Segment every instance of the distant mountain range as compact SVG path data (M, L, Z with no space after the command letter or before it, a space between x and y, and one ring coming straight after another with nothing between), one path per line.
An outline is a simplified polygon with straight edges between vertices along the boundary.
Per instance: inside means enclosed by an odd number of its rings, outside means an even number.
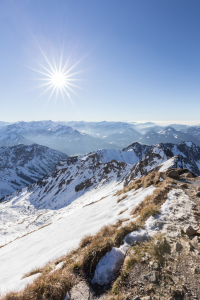
M119 150L126 147L132 143L137 142L148 145L153 145L159 143L171 143L178 144L183 141L190 141L200 146L200 126L190 126L178 124L173 124L167 127L161 126L151 122L142 123L130 122L106 122L108 121L98 122L73 121L69 122L55 122L49 121L18 122L10 124L5 122L0 122L0 147L5 146L12 146L20 144L29 145L35 143L46 146L69 155L77 155L84 154L101 149L114 149Z

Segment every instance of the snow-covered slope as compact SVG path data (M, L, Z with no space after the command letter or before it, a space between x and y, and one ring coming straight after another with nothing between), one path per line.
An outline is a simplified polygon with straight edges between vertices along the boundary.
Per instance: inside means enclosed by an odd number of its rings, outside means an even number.
M169 159L171 159L169 163L171 167L173 166L182 168L186 168L188 169L197 175L200 175L200 147L192 142L182 142L177 145L169 143L164 144L162 143L156 145L151 148L142 158L132 169L131 173L127 176L126 180L126 184L135 179L145 175L150 171L154 169L165 162ZM175 157L172 159L170 158Z
M148 150L149 148L136 143L123 151L111 150L100 150L84 156L72 157L62 160L57 164L55 169L45 177L34 184L22 190L11 195L6 196L0 206L1 213L0 216L0 226L2 229L0 233L0 243L7 243L14 238L20 236L47 224L51 218L57 214L60 209L70 206L73 202L75 203L88 192L92 190L98 190L107 186L113 182L120 184L123 179L131 170L133 165L137 163L141 158L141 154ZM13 225L7 227L4 223L9 220Z
M78 246L81 239L88 234L94 234L105 225L114 224L117 220L129 217L131 210L141 202L147 195L152 194L154 188L150 187L144 190L138 191L137 196L130 192L125 200L117 203L117 196L114 196L117 190L122 188L122 183L118 183L117 175L112 182L103 185L97 189L92 189L65 208L55 211L46 212L42 210L38 210L35 219L38 218L35 222L32 217L33 223L31 233L15 240L4 247L0 248L0 263L1 267L0 278L0 291L3 292L11 290L15 290L23 287L27 283L27 279L22 280L22 276L34 268L42 266L46 263L65 254L69 251ZM31 216L27 215L25 219L21 219L21 223L14 227L15 233L15 237L19 236L20 229L26 225ZM36 227L36 222L40 223L42 219L42 213L47 219L46 226L37 231L40 226ZM11 228L7 226L8 237ZM11 267L8 267L8 260ZM20 202L16 202L16 207ZM28 207L29 201L26 202ZM9 224L11 222L9 218Z
M23 145L19 145L11 147L4 147L0 148L0 198L4 196L12 193L17 190L29 185L45 176L49 172L53 170L58 161L62 159L67 158L67 155L57 151L35 144L27 146Z

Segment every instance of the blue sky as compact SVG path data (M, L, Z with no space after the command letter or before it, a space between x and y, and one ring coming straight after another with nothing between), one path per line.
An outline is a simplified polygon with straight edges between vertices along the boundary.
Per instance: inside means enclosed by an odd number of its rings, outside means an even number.
M0 120L4 121L33 120L75 120L98 121L103 120L152 121L170 123L178 122L185 123L200 123L200 41L199 37L200 19L200 0L138 0L128 0L124 1L112 0L69 0L0 0L0 35L1 39L0 56L0 78L1 100ZM35 71L45 71L42 67L49 68L48 64L44 57L43 52L52 65L54 60L58 64L62 53L63 63L69 58L69 67L80 61L72 71L76 73L72 78L80 81L73 82L80 88L73 87L75 94L68 90L71 100L67 95L55 94L49 99L51 89L42 95L46 87L36 88L45 82L41 80L48 77Z

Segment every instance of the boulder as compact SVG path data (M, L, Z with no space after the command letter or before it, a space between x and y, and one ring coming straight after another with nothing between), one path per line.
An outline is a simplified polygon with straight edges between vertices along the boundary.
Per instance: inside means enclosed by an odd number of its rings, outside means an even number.
M195 235L197 231L197 229L196 229L192 226L190 225L186 225L188 226L185 226L183 231L189 236Z
M159 265L156 261L152 261L149 263L151 270L159 270Z
M179 182L178 187L183 188L187 188L189 186L185 183L180 183Z
M140 300L142 299L138 296L136 296L132 299L135 300Z
M193 174L190 172L184 174L185 176L185 178L194 178Z
M151 296L144 296L146 297L142 297L141 300L151 300Z
M171 292L174 297L178 297L182 296L182 290L178 289L173 289L172 292Z
M179 179L180 177L179 173L175 170L169 170L171 171L167 171L166 174L168 177L176 179Z
M200 197L200 191L197 191L195 194L195 196Z
M183 247L179 242L175 242L174 245L175 252L176 251L178 252L181 251Z
M143 276L144 278L145 279L150 282L154 283L157 282L157 278L156 273L157 272L153 271L149 273L148 274Z

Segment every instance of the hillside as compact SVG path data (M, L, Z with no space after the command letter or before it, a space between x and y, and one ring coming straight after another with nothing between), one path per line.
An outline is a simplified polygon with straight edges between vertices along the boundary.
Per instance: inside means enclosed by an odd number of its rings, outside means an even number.
M54 169L56 164L62 159L66 158L67 155L40 145L34 144L28 146L20 144L16 146L10 147L4 147L0 148L0 198L24 187L28 186L32 183L35 182L43 177L48 173Z

